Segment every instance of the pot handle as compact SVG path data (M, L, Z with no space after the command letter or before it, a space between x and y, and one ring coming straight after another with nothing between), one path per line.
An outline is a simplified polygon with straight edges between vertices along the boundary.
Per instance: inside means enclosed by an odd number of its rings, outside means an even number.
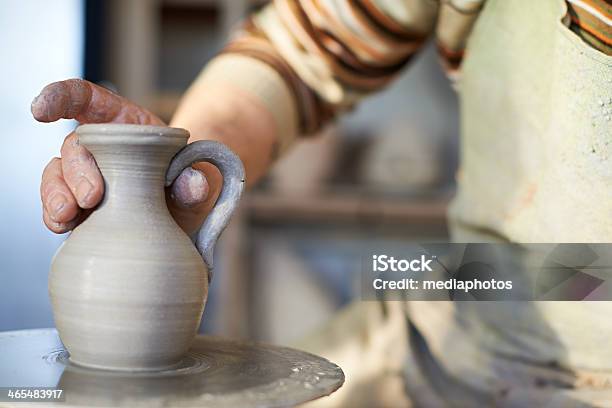
M197 162L209 162L218 168L223 178L223 185L219 196L214 207L197 233L195 244L209 270L209 281L211 280L213 269L213 257L214 247L221 233L227 225L237 205L245 186L245 171L242 162L238 156L225 145L215 141L203 140L191 143L180 150L173 158L166 173L165 185L169 187L185 168Z

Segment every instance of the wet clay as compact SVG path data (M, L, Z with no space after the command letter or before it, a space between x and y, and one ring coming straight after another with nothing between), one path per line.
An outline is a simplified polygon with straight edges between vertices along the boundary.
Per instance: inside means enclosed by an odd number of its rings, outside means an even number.
M290 407L332 393L341 386L344 380L344 374L338 366L321 357L290 348L197 335L190 350L176 368L154 372L132 372L97 370L73 364L68 353L62 345L55 330L51 329L17 331L0 333L0 383L5 386L51 387L63 390L65 401L56 403L62 407L88 406L117 407L234 407L249 408Z
M236 206L244 185L244 170L239 158L224 145L210 141L199 141L186 146L189 134L186 130L155 126L100 124L80 126L76 132L80 143L92 153L105 180L105 195L102 202L84 222L74 230L57 252L52 262L49 287L55 321L62 341L70 353L71 361L78 365L112 370L151 371L167 369L178 366L192 344L203 312L213 267L214 245ZM217 204L200 229L195 246L174 221L166 206L164 186L170 185L183 169L198 161L207 161L217 166L223 175L224 183Z

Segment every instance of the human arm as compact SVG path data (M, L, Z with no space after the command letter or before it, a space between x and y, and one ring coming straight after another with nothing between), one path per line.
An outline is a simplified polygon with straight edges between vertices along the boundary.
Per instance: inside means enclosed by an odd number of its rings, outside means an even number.
M446 32L463 32L474 20L482 0L462 0L472 8L458 12L433 0L385 1L376 0L346 1L299 1L278 0L248 20L243 29L237 32L223 53L210 64L186 94L170 125L187 128L192 134L192 141L205 138L221 141L237 152L245 164L248 182L252 184L265 173L275 158L291 145L296 136L315 133L338 113L349 109L362 98L383 88L396 77L438 25L451 28L440 31L439 39L448 37L455 42L440 42L441 47L457 53L464 43ZM76 143L76 136L70 135L62 147L62 159L54 158L45 171L41 187L45 224L56 233L73 229L102 198L103 184L92 157ZM162 123L154 115L108 91L83 81L53 83L33 102L32 110L36 120L51 121L63 118L75 118L81 122ZM169 191L169 207L180 225L189 232L196 228L213 205L221 178L211 165L195 165L200 172L186 170ZM92 188L86 197L79 192L84 176ZM441 24L443 18L462 22L455 24ZM63 200L62 206L55 206L57 199Z

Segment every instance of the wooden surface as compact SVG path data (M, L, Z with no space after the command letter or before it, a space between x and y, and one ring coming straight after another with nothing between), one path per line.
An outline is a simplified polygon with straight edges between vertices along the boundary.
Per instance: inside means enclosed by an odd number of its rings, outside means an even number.
M283 222L328 221L338 222L373 221L384 223L407 224L444 224L446 220L446 213L450 197L446 195L441 197L420 199L400 197L393 198L370 195L345 193L302 196L298 195L282 195L273 193L251 192L244 197L243 207L251 217L259 221Z

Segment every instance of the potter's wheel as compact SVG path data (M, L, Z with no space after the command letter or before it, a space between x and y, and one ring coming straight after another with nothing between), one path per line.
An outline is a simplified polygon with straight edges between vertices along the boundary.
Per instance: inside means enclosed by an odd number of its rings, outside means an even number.
M66 400L57 404L63 406L146 406L253 407L282 407L291 406L330 394L341 386L344 380L344 374L340 368L327 360L308 353L288 348L250 343L198 335L189 354L178 367L167 371L144 373L129 373L101 371L80 367L71 363L55 329L41 329L0 333L0 387L55 387L63 390ZM10 405L0 401L0 406Z

